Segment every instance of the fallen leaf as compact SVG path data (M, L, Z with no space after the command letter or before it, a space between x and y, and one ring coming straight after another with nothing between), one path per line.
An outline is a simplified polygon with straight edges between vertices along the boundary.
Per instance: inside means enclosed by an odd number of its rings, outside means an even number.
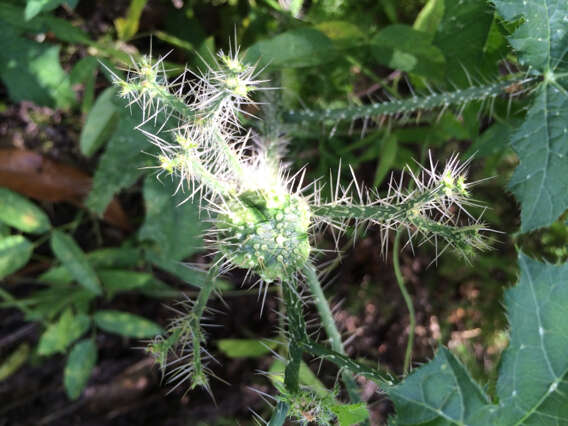
M42 155L32 151L16 149L0 149L0 186L8 188L28 197L42 201L55 202L65 201L77 205L83 205L83 200L89 192L92 184L92 177L75 167L53 161ZM109 205L104 214L103 219L109 223L127 231L132 229L125 213L116 197Z

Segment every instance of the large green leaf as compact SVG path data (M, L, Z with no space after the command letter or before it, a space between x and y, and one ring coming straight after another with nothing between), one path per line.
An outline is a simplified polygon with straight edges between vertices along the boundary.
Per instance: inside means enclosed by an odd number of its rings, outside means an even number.
M251 63L258 63L262 66L269 65L272 67L303 67L320 65L337 58L338 53L335 49L331 40L324 33L312 28L300 28L285 32L267 40L260 41L252 45L247 51L245 59Z
M2 238L0 238L0 279L1 279L11 274L19 269L27 263L33 251L33 245L25 238L19 235L15 235Z
M59 60L60 45L44 45L19 36L16 30L8 23L0 20L1 31L0 36L0 77L4 82L13 101L17 102L28 100L40 105L54 106L62 108L69 108L75 101L75 95L71 87L70 81L61 66Z
M492 27L494 19L494 13L489 2L477 0L444 1L444 14L442 19L439 23L438 30L434 38L434 45L440 48L446 59L446 77L453 84L464 86L469 84L468 76L475 79L486 78L498 71L497 62L505 53L498 48L506 45L495 39L505 39L497 32L493 32Z
M153 166L153 158L144 152L155 152L153 145L149 143L143 133L134 129L142 120L137 108L132 108L133 116L127 109L121 109L118 118L118 126L108 142L106 149L100 160L94 176L92 189L87 200L88 208L100 214L104 212L115 193L124 188L133 184L142 173L142 166Z
M94 317L95 323L100 328L108 332L117 334L128 337L143 338L148 338L153 337L163 332L162 328L154 322L136 315L125 312L110 310L97 311Z
M542 71L553 70L559 67L568 68L564 59L568 50L568 2L561 0L493 0L498 12L507 20L512 20L523 17L525 22L518 27L509 39L512 46L518 51L521 62Z
M189 201L185 201L186 195L181 191L173 195L176 190L176 184L169 179L165 179L163 184L153 176L149 176L145 179L143 191L146 209L146 216L143 224L139 232L139 239L154 242L152 253L159 258L169 259L173 261L178 261L200 250L202 246L202 241L201 237L205 227L200 217L198 204Z
M68 357L64 372L64 384L67 395L72 399L77 399L86 385L92 370L96 363L97 355L97 347L94 339L85 339L75 344Z
M525 232L548 225L557 219L568 207L568 137L568 85L556 82L554 83L544 83L539 87L534 103L528 112L525 121L512 135L511 141L513 147L521 161L508 185L521 204L521 230Z
M410 425L426 423L439 426L454 424L470 424L476 412L488 404L488 398L462 365L447 348L441 347L432 361L412 373L401 383L387 390L387 392L393 401L397 412L396 423L402 425Z
M20 195L6 188L0 187L0 222L3 222L23 232L36 233L41 233L50 229L50 222L48 216L40 209L36 205Z
M426 33L416 30L409 26L396 24L389 26L381 30L372 40L371 48L374 56L378 62L391 68L413 73L425 77L435 79L440 79L444 76L445 70L445 59L439 48L432 45L430 38Z
M50 355L59 352L64 352L68 346L86 332L90 325L90 321L88 316L82 314L74 315L71 309L67 309L59 318L57 322L50 324L40 338L38 345L38 353L41 355Z
M73 238L59 231L54 231L51 237L51 248L58 259L62 262L65 267L76 280L81 285L86 289L95 294L102 294L99 280L94 270L90 264L84 253L73 239Z
M519 425L555 425L568 424L568 333L566 329L566 321L568 305L568 264L554 266L535 261L520 253L519 262L521 273L518 285L508 290L505 296L505 304L508 312L511 329L510 343L502 358L497 389L500 405L487 409L488 417L480 420L478 424Z

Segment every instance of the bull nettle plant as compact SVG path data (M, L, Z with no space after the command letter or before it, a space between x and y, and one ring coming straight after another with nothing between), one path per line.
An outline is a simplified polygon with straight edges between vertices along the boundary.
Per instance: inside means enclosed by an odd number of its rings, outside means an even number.
M491 400L450 351L441 347L434 360L399 381L348 357L321 286L314 260L318 252L315 235L324 227L330 227L336 235L360 225L379 227L385 252L390 234L406 230L411 240L417 237L435 244L438 256L449 246L467 257L488 247L485 226L468 212L468 207L476 206L464 164L454 156L441 168L432 160L416 174L409 167L410 185L391 180L387 195L360 186L354 176L348 185L342 185L339 174L327 191L319 181L304 184L305 172L292 173L285 161L285 139L274 122L271 131L262 133L245 132L239 118L252 116L252 93L264 87L253 66L241 61L237 49L227 55L221 52L202 74L186 72L169 82L162 60L142 59L124 80L114 76L122 97L143 110L142 126L153 121L161 130L144 133L159 150L158 172L178 178L177 190L198 201L204 218L211 222L206 239L213 255L207 279L196 300L182 303L167 332L149 345L171 382L210 390L208 376L213 374L206 364L213 358L205 346L207 335L204 329L213 314L206 305L215 289L215 277L233 268L246 268L248 277L256 278L263 306L269 284L278 286L286 311L286 350L279 355L286 363L283 379L274 381L279 392L270 425L282 424L288 416L302 423L349 424L365 421L367 414L359 399L354 374L375 381L392 399L397 409L392 424L558 424L568 421L566 342L561 319L568 295L566 266L551 266L519 255L520 283L507 292L506 303L512 329L509 347L504 353L495 401ZM536 98L512 141L522 161L510 184L523 206L523 232L551 223L565 208L566 181L561 176L566 167L566 69L564 44L568 31L568 5L550 0L542 2L494 1L498 11L507 19L524 18L509 40L528 72L495 83L404 100L340 110L286 112L281 120L302 123L323 120L344 120L385 115L402 116L419 111L490 99L529 84ZM337 364L352 403L348 406L338 403L333 392L325 397L300 383L299 373L304 353ZM314 303L328 339L323 344L315 341L307 331L303 310L305 303Z

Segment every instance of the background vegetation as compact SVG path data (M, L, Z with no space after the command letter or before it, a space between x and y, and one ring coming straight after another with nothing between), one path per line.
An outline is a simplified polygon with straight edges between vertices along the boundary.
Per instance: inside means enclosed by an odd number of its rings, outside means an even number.
M145 54L164 55L172 77L182 72L184 63L197 70L235 36L245 59L263 67L279 109L273 113L290 140L288 157L296 170L305 165L311 177L326 176L332 170L352 166L367 185L385 189L391 172L398 176L405 164L424 159L428 150L441 160L456 152L474 156L470 180L485 180L473 190L476 199L490 208L483 215L494 234L493 250L465 261L449 250L438 257L434 246L406 247L397 259L416 311L413 366L432 358L438 344L447 345L494 398L500 354L508 346L507 321L501 303L504 290L518 281L518 250L536 259L559 264L567 259L566 164L561 155L541 171L539 146L523 141L522 135L543 130L532 123L549 120L553 135L538 134L549 152L565 155L567 141L558 136L564 126L534 112L551 110L563 120L563 101L555 100L552 85L537 86L548 76L538 72L540 47L507 39L523 25L519 12L503 6L499 15L491 3L477 0L288 0L152 0L146 1L0 0L0 18L0 366L0 424L250 424L253 410L268 419L270 408L253 388L273 395L273 383L259 372L283 369L260 339L270 339L279 323L277 295L270 293L262 317L256 290L240 286L244 273L234 272L217 283L227 305L216 299L211 306L219 310L209 342L220 364L212 366L216 375L230 383L212 381L213 401L207 392L160 385L161 378L142 342L160 332L183 296L193 297L206 277L181 262L203 263L202 234L205 228L196 206L186 202L169 179L155 180L155 149L135 127L140 121L140 110L124 108L111 85L109 69L119 75ZM391 251L382 258L379 234L372 231L360 235L353 251L351 234L340 241L346 256L322 255L320 261L328 272L328 290L339 327L350 340L345 350L352 357L396 375L402 374L410 320L394 274ZM361 379L362 397L368 402L371 424L382 424L395 408L373 381ZM377 114L369 104L446 93L461 93L454 102L420 103L393 114ZM317 389L334 387L337 370L331 365L314 363L302 371L302 380ZM551 50L548 59L564 65L563 52ZM333 236L323 234L320 245L333 248ZM560 27L559 41L565 40L566 27ZM303 112L306 107L314 111L315 120ZM526 54L517 56L511 45Z

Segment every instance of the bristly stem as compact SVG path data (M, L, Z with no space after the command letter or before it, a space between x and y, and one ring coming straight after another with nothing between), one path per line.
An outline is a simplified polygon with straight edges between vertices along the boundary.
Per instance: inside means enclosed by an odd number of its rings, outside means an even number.
M528 81L525 77L519 78L519 76L485 85L471 87L448 92L436 93L422 97L416 96L411 98L343 108L322 110L296 110L286 111L283 115L283 121L290 123L296 123L330 121L350 121L367 117L371 117L408 114L418 111L426 111L438 108L446 108L452 105L462 105L473 101L491 99L507 92L510 87L521 86Z
M343 345L340 333L336 325L330 308L320 283L316 270L312 264L309 263L304 266L304 272L309 289L313 296L313 301L317 309L325 331L328 336L330 344L333 350L341 354L345 355L345 351ZM358 387L352 376L349 372L344 370L342 373L342 378L352 402L360 402Z
M289 405L286 402L280 401L277 405L267 426L282 426L286 420L289 409Z
M409 312L409 332L403 367L403 371L405 375L407 374L410 366L414 339L415 325L415 313L412 299L407 291L403 277L400 268L399 254L400 246L401 230L399 229L396 233L394 241L393 252L393 264L396 280Z
M300 298L296 294L296 288L293 287L294 280L291 282L282 282L281 286L283 291L284 301L286 308L286 314L288 319L289 335L288 360L285 370L284 383L288 391L292 394L299 392L299 374L302 358L303 350L300 345L301 341L307 338L305 323L302 315L301 302Z

